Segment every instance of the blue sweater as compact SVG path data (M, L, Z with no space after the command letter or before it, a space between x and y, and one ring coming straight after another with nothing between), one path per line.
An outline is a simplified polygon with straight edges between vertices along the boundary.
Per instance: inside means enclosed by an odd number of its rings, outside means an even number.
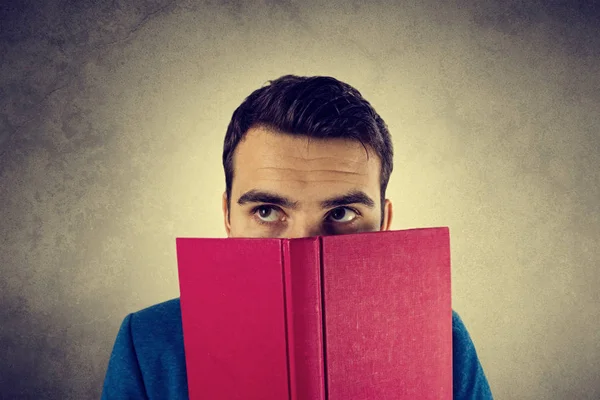
M102 393L102 400L123 399L188 399L188 392L182 327L180 302L178 298L153 306L129 315L124 319L117 336L109 362ZM453 399L492 399L490 389L467 330L457 313L453 311Z

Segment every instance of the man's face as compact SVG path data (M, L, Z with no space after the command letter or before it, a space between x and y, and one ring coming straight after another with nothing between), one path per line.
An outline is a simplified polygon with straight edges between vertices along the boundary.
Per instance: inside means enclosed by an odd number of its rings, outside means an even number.
M381 220L380 183L380 160L374 153L370 153L368 159L364 147L357 141L342 139L318 139L279 133L260 126L250 129L237 147L234 156L234 176L231 194L230 210L227 209L227 197L223 194L223 209L228 237L256 237L291 238L354 233L389 229L391 221L391 203L386 199L383 226ZM229 210L230 215L229 222L226 215Z

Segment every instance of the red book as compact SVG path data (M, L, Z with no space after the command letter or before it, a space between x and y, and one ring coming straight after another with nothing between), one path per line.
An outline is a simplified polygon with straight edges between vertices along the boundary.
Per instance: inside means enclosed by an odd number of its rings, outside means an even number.
M242 238L215 239L177 238L177 247L183 332L190 399L341 400L452 399L452 321L449 230L444 227L292 239Z

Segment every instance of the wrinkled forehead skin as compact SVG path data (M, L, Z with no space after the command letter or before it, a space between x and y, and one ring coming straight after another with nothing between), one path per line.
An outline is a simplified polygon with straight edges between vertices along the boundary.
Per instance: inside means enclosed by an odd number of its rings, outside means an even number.
M232 187L232 201L237 201L240 195L249 190L256 189L272 191L290 197L299 202L301 207L316 206L320 201L333 195L343 194L351 190L361 190L368 194L379 207L380 193L380 161L376 154L369 149L369 156L359 141L344 139L317 139L301 135L292 135L275 131L271 128L259 126L250 129L237 147L234 154L234 177Z

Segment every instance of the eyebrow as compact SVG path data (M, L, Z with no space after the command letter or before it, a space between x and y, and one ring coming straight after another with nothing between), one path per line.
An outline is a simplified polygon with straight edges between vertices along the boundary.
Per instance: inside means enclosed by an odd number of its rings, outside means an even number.
M271 192L253 189L245 193L239 198L237 202L240 206L249 203L267 203L295 210L298 208L298 202L292 200L287 197L276 194ZM320 202L320 205L322 209L338 207L353 204L361 204L369 208L374 208L375 204L373 200L365 193L359 190L353 190L343 195L331 197Z
M374 208L375 204L373 200L365 193L359 190L353 190L344 195L339 196L335 196L331 198L325 200L320 203L322 208L330 208L348 205L353 204L361 204L369 208Z
M298 209L298 202L271 192L258 190L253 189L245 193L239 198L237 202L240 206L249 203L267 203L291 209Z

